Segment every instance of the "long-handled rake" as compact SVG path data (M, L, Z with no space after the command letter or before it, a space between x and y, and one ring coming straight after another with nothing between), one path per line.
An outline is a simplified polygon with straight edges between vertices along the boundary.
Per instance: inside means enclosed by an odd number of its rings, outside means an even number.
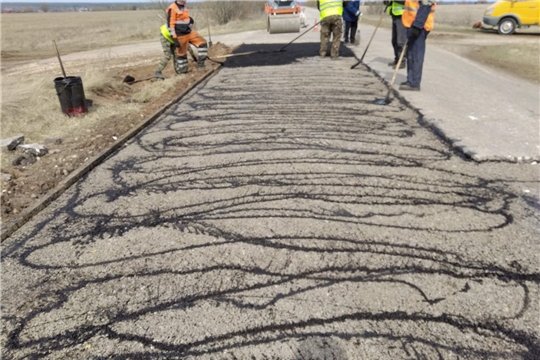
M303 36L314 28L314 27L319 25L320 23L320 21L319 21L312 26L303 33L292 40L287 44L275 52L280 52L284 51L284 49L290 45L295 41L301 37Z
M396 66L393 76L389 85L387 94L385 98L380 99L376 99L373 104L380 105L388 105L391 101L390 96L396 77L397 73L399 69L407 49L408 41L406 41L404 45L397 63Z
M351 66L351 69L353 69L357 67L360 63L362 63L365 56L376 33L382 21L384 14L385 16L386 11L382 11L381 15L374 31L369 41L363 54L359 60L355 64Z

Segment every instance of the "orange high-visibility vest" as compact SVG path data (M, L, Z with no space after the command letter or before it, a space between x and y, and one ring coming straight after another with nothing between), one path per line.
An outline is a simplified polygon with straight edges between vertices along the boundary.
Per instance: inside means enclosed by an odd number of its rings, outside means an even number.
M177 38L179 36L185 35L191 32L190 23L190 19L189 12L186 6L184 6L181 9L175 1L166 9L168 30L170 34L173 38Z
M402 15L402 21L403 25L407 28L411 27L416 17L417 12L420 6L419 1L415 0L405 0L405 7L404 11ZM423 28L427 31L431 31L434 26L434 15L436 6L435 2L431 7L431 11Z

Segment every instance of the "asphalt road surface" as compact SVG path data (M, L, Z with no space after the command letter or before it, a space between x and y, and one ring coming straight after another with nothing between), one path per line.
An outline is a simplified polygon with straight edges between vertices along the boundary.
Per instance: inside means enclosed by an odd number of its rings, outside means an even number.
M334 61L317 57L317 43L292 45L285 53L231 58L227 66L162 116L156 123L91 172L2 244L2 346L5 359L41 358L62 359L420 359L540 359L539 320L539 205L537 195L538 166L495 162L478 164L463 158L420 123L420 116L397 98L387 106L373 105L374 99L385 95L387 89L378 77L362 65L352 72L350 53L343 49L344 59Z

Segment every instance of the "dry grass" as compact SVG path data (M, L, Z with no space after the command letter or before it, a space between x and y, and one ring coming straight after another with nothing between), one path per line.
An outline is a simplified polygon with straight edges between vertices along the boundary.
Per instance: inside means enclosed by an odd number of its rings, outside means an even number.
M51 40L55 39L61 54L65 54L120 45L132 44L142 41L158 40L159 28L164 22L163 10L145 10L140 11L81 12L63 13L32 13L0 14L2 49L2 61L13 61L42 59L56 56ZM202 36L207 36L209 22L212 35L266 28L263 13L264 8L262 4L259 11L253 8L253 13L244 12L241 19L235 19L223 25L216 25L211 12L203 7L190 6L190 14L195 20L195 29L201 32Z
M19 133L23 133L28 140L34 142L40 142L50 136L57 136L61 137L65 134L75 133L93 126L99 119L138 110L141 104L134 103L110 106L104 104L94 107L84 118L70 118L59 112L59 104L52 80L48 73L22 82L17 78L6 78L1 86L7 90L2 93L2 136ZM107 92L111 93L121 91L119 87L125 87L124 91L129 91L128 85L122 84L112 79L109 74L95 69L89 69L82 76L84 84L85 94L87 98L95 99L99 95Z
M37 59L56 56L51 41L55 39L62 54L88 50L152 39L156 38L161 22L156 9L146 11L90 12L53 13L5 14L1 14L2 54L2 60L25 60L31 57Z
M118 76L113 77L111 72L105 72L96 67L89 67L81 75L83 80L86 99L94 99L94 106L90 108L89 113L82 117L68 117L59 112L60 107L51 76L47 74L37 75L22 83L19 78L11 77L5 78L2 84L2 105L1 130L2 138L21 133L25 135L26 143L43 143L46 138L51 137L68 138L77 137L81 139L105 119L113 119L141 112L146 104L158 99L164 93L174 88L185 76L178 76L170 77L163 81L146 81L143 86L132 87L121 82ZM12 157L2 156L1 163L2 168L9 167ZM128 103L120 102L118 98L128 98L132 100Z
M452 5L448 4L446 5L441 5L437 6L435 18L437 26L452 27L458 27L471 28L475 22L482 20L484 13L488 6L487 4Z
M538 83L540 83L540 66L538 60L540 57L540 44L530 44L516 43L514 44L494 45L477 47L470 49L468 55L472 59L490 66L498 68L524 79Z

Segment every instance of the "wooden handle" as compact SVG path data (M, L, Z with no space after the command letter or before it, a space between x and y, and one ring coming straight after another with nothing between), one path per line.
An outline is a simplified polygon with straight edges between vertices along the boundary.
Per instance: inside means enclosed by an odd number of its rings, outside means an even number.
M54 46L56 50L57 56L61 67L62 73L65 79L67 77L64 69L63 64L61 60L60 56L55 40L52 40Z

